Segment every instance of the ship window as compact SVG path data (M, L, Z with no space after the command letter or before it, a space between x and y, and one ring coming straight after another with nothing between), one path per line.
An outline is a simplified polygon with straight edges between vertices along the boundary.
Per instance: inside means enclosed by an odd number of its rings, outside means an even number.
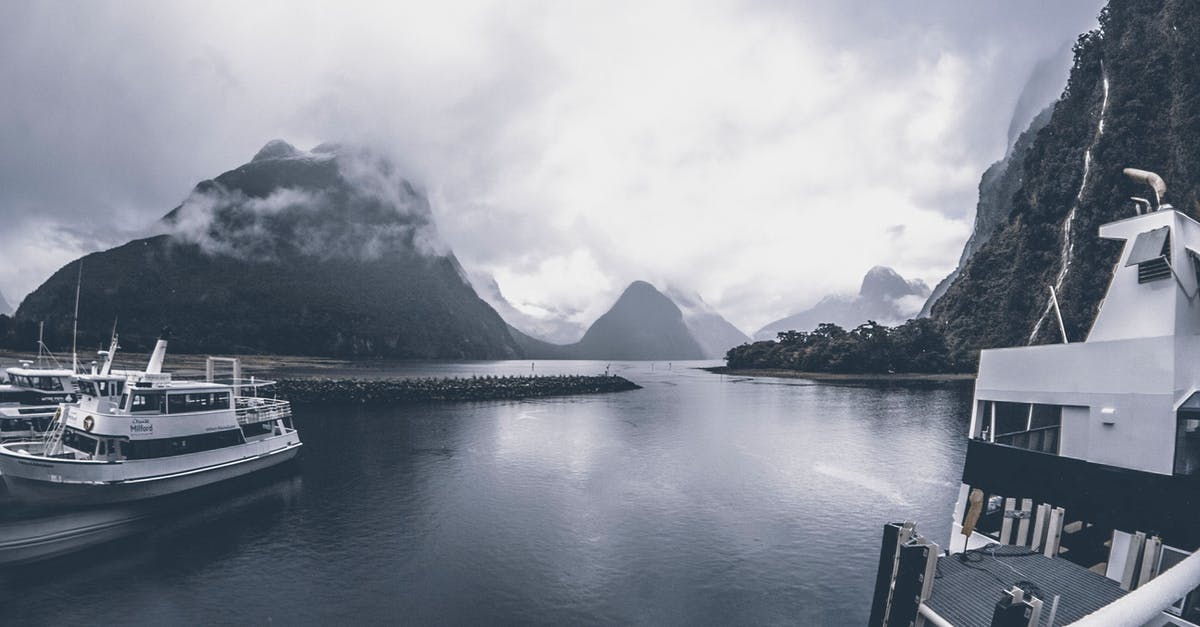
M1057 405L999 402L995 402L993 412L995 426L991 440L995 443L1048 453L1057 454L1059 450L1059 439L1061 428L1062 407Z
M212 450L243 443L242 433L239 428L211 433L199 434L176 438L168 438L148 440L130 440L123 443L122 448L124 454L127 459L148 459L165 457Z
M1188 402L1177 413L1177 425L1175 449L1174 470L1175 475L1194 476L1200 475L1200 410L1187 408Z
M133 413L158 412L162 413L164 397L161 393L151 393L137 392L133 394L130 410Z
M79 381L77 385L81 394L92 396L98 396L96 387L94 383L87 381Z
M207 392L203 393L173 394L168 397L168 410L170 414L208 411L229 408L229 394L225 392L214 393Z
M94 455L97 445L97 439L84 435L80 432L73 429L69 429L64 433L62 441L65 445L90 455Z
M31 385L29 386L40 390L49 391L63 391L64 388L60 379L56 377L41 376L39 377L30 377L29 380Z
M994 433L998 436L1026 431L1028 427L1030 404L1003 402L996 402L994 411L995 423Z

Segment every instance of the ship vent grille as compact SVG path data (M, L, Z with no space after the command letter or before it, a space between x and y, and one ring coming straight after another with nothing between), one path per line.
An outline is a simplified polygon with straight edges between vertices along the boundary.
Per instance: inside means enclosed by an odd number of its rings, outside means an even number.
M1170 253L1170 239L1169 232L1163 240L1159 256L1155 258L1143 261L1137 264L1138 268L1138 283L1144 283L1154 281L1171 277L1171 270L1167 257Z
M1171 271L1165 258L1161 257L1153 260L1138 264L1138 283L1144 283L1171 277Z

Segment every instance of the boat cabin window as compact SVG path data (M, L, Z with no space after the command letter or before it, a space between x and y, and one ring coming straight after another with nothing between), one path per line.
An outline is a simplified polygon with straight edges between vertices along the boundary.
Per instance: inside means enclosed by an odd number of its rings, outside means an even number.
M147 440L130 440L123 443L123 453L127 459L152 459L205 451L237 445L244 442L240 429L228 430L182 437Z
M169 394L167 403L168 413L172 414L229 409L230 405L230 396L228 392L201 392L203 393Z
M110 380L101 380L94 382L93 387L98 393L99 396L108 397L115 397L121 394L124 389L124 381Z
M1195 393L1181 405L1177 413L1177 423L1174 468L1175 475L1194 476L1200 476L1200 393Z
M132 413L147 413L151 412L160 413L165 413L165 397L162 393L154 392L134 392L132 398L129 410Z
M14 392L0 391L0 403L20 403L24 397L24 393L20 392Z
M37 389L45 391L63 391L64 389L61 379L49 376L38 376L12 375L13 383L20 386Z
M62 441L65 445L90 455L95 455L97 446L97 440L74 429L68 429L64 432Z
M1057 405L1036 404L993 401L984 401L984 410L981 416L982 430L981 437L995 443L1058 455L1061 426L1062 407Z

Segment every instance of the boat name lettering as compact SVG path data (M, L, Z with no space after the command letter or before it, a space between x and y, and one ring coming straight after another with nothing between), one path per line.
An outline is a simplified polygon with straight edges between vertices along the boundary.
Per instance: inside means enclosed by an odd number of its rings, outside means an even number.
M130 425L130 432L133 434L144 434L153 433L153 425L149 418L132 418Z

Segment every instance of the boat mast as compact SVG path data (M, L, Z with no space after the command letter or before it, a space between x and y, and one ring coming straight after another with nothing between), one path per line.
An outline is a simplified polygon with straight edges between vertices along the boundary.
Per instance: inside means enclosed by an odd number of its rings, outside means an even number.
M104 355L104 362L100 369L100 375L109 375L118 347L118 335L116 329L118 327L115 319L113 329L111 336L111 341L109 350Z
M82 260L80 260L77 277L76 296L75 301L73 325L72 350L72 373L78 373L77 344L78 313L79 309L80 294L82 271Z

